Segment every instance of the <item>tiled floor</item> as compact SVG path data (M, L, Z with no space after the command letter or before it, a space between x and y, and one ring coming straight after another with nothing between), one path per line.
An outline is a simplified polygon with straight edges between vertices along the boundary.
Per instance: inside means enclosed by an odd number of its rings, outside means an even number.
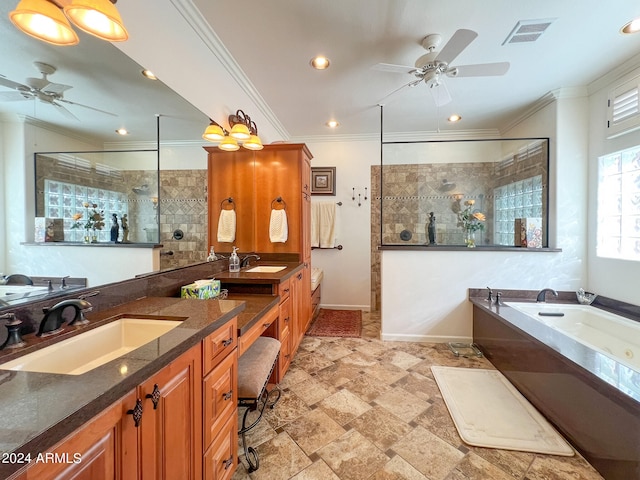
M429 344L379 341L379 318L364 312L363 339L304 337L297 355L281 385L284 394L274 410L268 410L260 423L248 436L249 444L257 448L260 456L260 469L248 475L244 463L238 467L233 480L266 480L285 479L308 480L386 480L397 479L460 480L467 479L514 480L590 480L602 478L581 456L564 457L473 447L464 444L458 435L430 371L432 365L492 368L488 360L455 358L444 344Z

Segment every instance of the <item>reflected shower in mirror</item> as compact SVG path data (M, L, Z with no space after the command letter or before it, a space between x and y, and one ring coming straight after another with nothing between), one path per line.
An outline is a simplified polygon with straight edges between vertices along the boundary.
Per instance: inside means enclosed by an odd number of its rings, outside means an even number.
M547 138L529 138L527 139L403 142L383 142L382 167L374 167L375 196L381 199L380 221L381 245L484 246L499 247L548 247L548 175L549 143ZM524 238L520 230L523 223L527 226Z
M159 243L158 189L158 153L154 150L140 151L111 151L64 153L36 153L35 160L36 216L63 220L64 242L123 243Z

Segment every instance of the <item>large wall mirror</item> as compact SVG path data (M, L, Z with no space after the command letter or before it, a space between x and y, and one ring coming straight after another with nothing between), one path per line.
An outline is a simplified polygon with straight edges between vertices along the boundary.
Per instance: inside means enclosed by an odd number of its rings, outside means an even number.
M548 247L548 189L549 141L545 138L528 138L503 140L436 141L402 143L386 142L382 145L382 165L374 169L374 194L381 199L380 228L382 245L399 245L521 247Z

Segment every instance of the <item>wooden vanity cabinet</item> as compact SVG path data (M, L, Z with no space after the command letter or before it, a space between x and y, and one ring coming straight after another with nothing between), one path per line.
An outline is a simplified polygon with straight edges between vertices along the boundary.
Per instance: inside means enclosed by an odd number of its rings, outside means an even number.
M126 413L136 402L136 393L132 391L65 439L50 451L42 454L42 462L32 458L31 465L25 473L12 479L19 480L60 480L64 479L85 480L106 479L125 480L138 478L138 451L137 430L134 425L132 417Z

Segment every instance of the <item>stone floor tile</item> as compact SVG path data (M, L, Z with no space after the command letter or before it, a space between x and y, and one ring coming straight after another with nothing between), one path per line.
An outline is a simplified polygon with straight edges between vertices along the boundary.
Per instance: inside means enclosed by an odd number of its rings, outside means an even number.
M379 356L379 361L392 364L398 367L406 370L416 364L421 362L423 360L420 358L400 350L393 350L387 350L380 355Z
M508 473L515 479L522 479L525 473L531 465L536 455L529 452L513 451L469 446L470 450L474 453Z
M416 372L412 372L395 382L394 386L400 387L416 396L418 398L424 401L428 401L434 398L441 398L441 393L435 381Z
M323 460L318 460L292 478L292 480L341 480L330 468Z
M433 402L430 407L415 419L415 423L423 427L439 437L457 449L463 442L459 435L454 423L444 402L441 398L437 398Z
M480 480L484 479L499 480L513 480L512 476L498 467L471 452L469 452L457 465L455 469L446 477L446 480Z
M411 421L431 406L431 405L399 387L395 387L379 396L375 399L375 403L383 407L393 414L407 423Z
M289 392L281 398L273 410L268 408L264 412L264 417L273 428L277 429L290 422L298 418L311 410L307 405L292 392Z
M365 373L344 384L342 388L346 389L360 397L365 402L369 403L379 396L392 388L391 386L380 382L378 378Z
M259 470L249 475L254 479L258 474L260 480L285 480L290 478L309 466L312 462L309 458L289 436L284 432L258 447L259 461Z
M318 454L337 475L342 480L362 480L368 478L383 467L390 459L372 443L355 430L351 430L335 441L319 450Z
M583 458L579 456L570 457L546 456L537 455L526 474L525 480L602 480L602 476L595 472Z
M282 427L307 455L310 455L322 447L341 436L345 433L345 429L343 428L333 420L322 410L316 409L300 417L294 421Z
M428 479L398 455L396 455L380 470L371 477L371 480L428 480Z
M321 381L335 388L337 388L356 378L362 374L362 367L349 363L345 363L338 361L320 370L316 374L316 378Z
M311 376L307 371L300 367L294 364L290 366L284 378L280 381L279 387L282 389L290 388L291 386L301 382L309 380Z
M339 339L337 342L333 342L326 344L323 348L316 352L319 353L330 360L334 361L344 357L353 353L353 350L345 347L344 345L340 344Z
M290 391L294 392L303 402L310 406L315 404L336 392L336 388L323 382L318 380L314 377L310 377L306 380L295 384L290 387Z
M318 407L322 409L325 413L339 424L344 425L372 408L368 403L362 401L355 395L347 390L343 389L328 397L318 404Z
M400 420L383 407L376 406L349 422L346 426L357 430L383 451L387 451L394 444L412 430L412 427Z

